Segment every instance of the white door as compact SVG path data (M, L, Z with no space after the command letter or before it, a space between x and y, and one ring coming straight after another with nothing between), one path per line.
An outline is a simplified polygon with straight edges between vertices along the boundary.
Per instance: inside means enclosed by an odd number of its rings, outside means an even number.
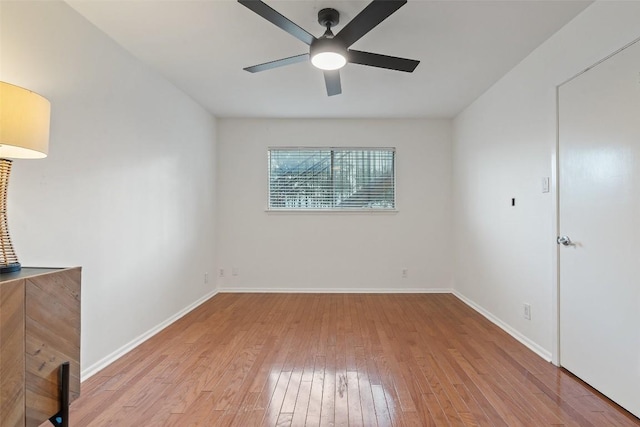
M569 237L572 245L559 245L560 263L560 364L635 415L640 417L640 41L559 87L559 200L560 234Z

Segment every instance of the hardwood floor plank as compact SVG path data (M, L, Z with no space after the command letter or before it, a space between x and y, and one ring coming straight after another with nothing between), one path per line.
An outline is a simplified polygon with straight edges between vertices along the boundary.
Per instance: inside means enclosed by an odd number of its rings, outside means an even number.
M311 383L310 396L305 425L316 426L320 425L323 390L325 371L325 356L316 356L315 359L313 379Z
M176 426L187 424L201 425L211 418L211 410L214 405L212 392L200 392L194 401L187 407L183 413L177 414L172 414L171 420L182 420L184 424L176 423ZM223 411L218 411L220 417Z
M348 380L346 371L342 369L336 369L334 376L334 394L333 392L334 400L334 426L348 426L349 424Z
M270 401L265 411L265 417L263 423L270 425L276 425L280 416L282 406L291 375L291 372L281 372L273 389L273 393Z
M100 415L113 409L112 408L113 403L118 392L113 390L97 390L82 400L78 399L74 404L69 416L70 420L70 425L86 426L93 420L97 419ZM83 391L80 396L84 396Z
M292 418L292 426L302 426L306 424L307 414L310 402L312 383L311 381L302 381L297 395L295 406Z
M507 384L511 387L502 387L506 390L519 395L521 400L529 402L523 408L533 413L530 420L538 420L539 423L552 425L557 424L561 424L562 420L557 417L555 413L537 399L526 399L530 394L539 390L535 385L536 383L531 380L533 375L529 372L521 369L517 369L517 363L514 363L512 356L497 347L492 355L485 357L485 359L491 366L492 370L499 373L503 384Z
M358 372L354 370L346 372L346 379L348 407L348 417L346 425L353 426L364 426L362 411L363 410L361 405L362 399L360 393L360 386Z
M376 417L375 408L372 391L372 385L370 381L367 367L367 363L365 359L364 348L360 347L355 350L356 356L356 362L358 381L358 387L360 398L359 402L362 413L362 419L364 426L375 426L377 422Z
M232 421L232 425L242 426L246 426L250 425L249 420L254 416L255 406L257 401L260 394L259 392L247 392L243 398L239 405L239 409L236 411L234 419Z
M324 367L322 389L322 399L320 419L320 426L333 426L335 423L335 414L336 392L337 388L336 379L336 365L335 346L333 345L325 348L324 355L325 363Z
M488 426L493 425L489 420L483 410L471 395L469 391L464 384L456 384L454 386L460 399L463 401L469 410L469 412L458 412L466 425ZM466 414L471 414L474 420L471 420L469 415Z
M393 425L390 417L391 415L387 403L384 391L382 385L371 385L377 423L379 427L385 427Z
M302 369L295 369L291 374L290 378L285 395L283 401L281 411L283 413L288 413L293 414L301 385L302 379Z
M74 427L183 426L366 426L611 426L621 427L640 426L640 421L568 373L549 364L453 296L449 294L219 294L83 383L81 397L71 405L70 422Z
M461 425L462 421L459 417L456 409L451 402L449 396L443 386L441 381L448 381L446 376L443 372L439 377L438 372L440 368L437 362L431 354L427 354L424 359L425 363L424 367L428 369L431 389L441 408L450 424L455 425ZM466 404L465 406L465 412L466 410Z
M278 418L276 424L277 427L286 427L291 426L292 418L293 414L291 413L281 413Z
M469 392L469 394L481 409L492 425L500 426L502 427L507 426L506 422L497 410L487 398L481 389L474 380L479 381L479 378L472 373L471 376L467 375L462 365L466 364L466 359L463 359L454 365L453 366L458 372L458 374L462 380L465 387ZM469 408L470 404L467 400L467 405ZM457 358L462 356L453 356Z
M228 410L233 404L238 402L239 398L239 392L247 377L247 375L255 364L262 349L262 345L257 345L252 348L241 351L233 362L228 365L226 371L221 377L220 381L217 382L217 386L210 389L214 394L216 402L215 410ZM199 388L204 391L205 387Z
M446 414L440 404L435 394L430 392L422 395L429 413L435 422L435 425L440 426L446 426L451 425L449 421Z

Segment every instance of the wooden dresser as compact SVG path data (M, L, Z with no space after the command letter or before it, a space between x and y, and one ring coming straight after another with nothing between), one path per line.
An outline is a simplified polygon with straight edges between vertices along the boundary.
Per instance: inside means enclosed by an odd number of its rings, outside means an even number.
M0 275L0 427L29 426L38 426L60 411L60 364L69 361L69 403L80 395L80 315L81 267L63 269L39 268L24 268L18 272Z

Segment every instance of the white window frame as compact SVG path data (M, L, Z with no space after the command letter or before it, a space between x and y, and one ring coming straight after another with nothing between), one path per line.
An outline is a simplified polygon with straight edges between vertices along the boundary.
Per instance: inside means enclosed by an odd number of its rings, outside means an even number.
M316 146L272 146L267 148L267 173L266 212L271 213L338 213L397 213L397 194L398 190L397 177L397 151L395 147L364 147ZM369 208L363 207L347 208L343 207L319 208L311 208L271 207L271 170L270 157L272 151L285 151L288 150L311 151L389 151L393 153L392 167L393 169L393 208Z

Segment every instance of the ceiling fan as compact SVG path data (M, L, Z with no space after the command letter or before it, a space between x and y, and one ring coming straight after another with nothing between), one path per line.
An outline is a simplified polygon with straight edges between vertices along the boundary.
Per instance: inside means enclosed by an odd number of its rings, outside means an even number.
M374 0L344 27L338 34L334 35L331 28L339 23L339 12L331 8L326 8L319 11L318 16L318 21L327 31L318 39L260 0L239 0L237 1L262 17L308 45L309 52L249 67L243 69L249 72L254 73L301 62L310 59L313 65L323 71L328 97L342 93L339 69L348 63L370 66L408 72L413 72L420 61L349 49L349 47L405 4L408 0Z

